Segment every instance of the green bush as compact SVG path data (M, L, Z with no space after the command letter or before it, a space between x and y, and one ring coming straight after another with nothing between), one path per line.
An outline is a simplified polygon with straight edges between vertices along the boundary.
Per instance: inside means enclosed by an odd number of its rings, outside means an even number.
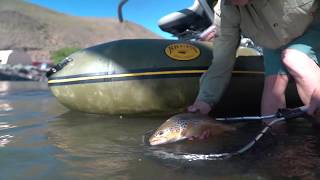
M65 47L51 53L51 59L55 65L56 64L57 64L65 58L71 54L79 50L80 50L80 48L74 47Z

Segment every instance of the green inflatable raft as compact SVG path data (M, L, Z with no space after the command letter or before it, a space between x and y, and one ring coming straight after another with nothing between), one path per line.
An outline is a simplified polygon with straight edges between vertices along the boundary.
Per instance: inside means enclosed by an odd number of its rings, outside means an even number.
M48 84L55 97L64 105L70 109L90 113L111 114L143 114L147 115L154 114L172 114L182 111L193 102L196 97L199 86L199 79L202 73L206 71L212 60L212 45L208 43L176 40L135 39L131 40L120 40L107 43L81 50L69 56L49 72L48 79ZM238 56L231 81L230 86L218 107L222 109L228 108L232 111L238 107L243 107L245 102L250 107L258 111L263 83L263 64L261 56L257 56L254 50L247 48L242 48L238 50Z

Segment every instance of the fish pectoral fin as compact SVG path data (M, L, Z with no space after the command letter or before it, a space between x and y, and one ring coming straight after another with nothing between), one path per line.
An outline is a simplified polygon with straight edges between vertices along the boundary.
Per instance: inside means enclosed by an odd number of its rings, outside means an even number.
M217 129L215 127L207 125L203 125L205 126L201 126L198 131L198 135L200 136L201 135L202 137L203 133L212 134L213 134L213 132Z
M193 128L194 124L190 122L189 122L186 127L187 128L183 128L185 129L181 132L181 136L188 138L190 138L187 136L191 133L189 133L192 128Z

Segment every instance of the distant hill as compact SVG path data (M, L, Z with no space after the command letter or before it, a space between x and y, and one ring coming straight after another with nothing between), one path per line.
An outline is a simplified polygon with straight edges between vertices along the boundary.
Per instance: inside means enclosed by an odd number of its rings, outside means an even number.
M93 18L72 16L60 13L20 0L0 0L0 49L22 49L32 56L32 60L48 60L50 51L53 51L65 47L78 47L83 48L102 43L119 39L142 38L159 38L161 37L143 27L134 23L126 21L120 24L116 18Z

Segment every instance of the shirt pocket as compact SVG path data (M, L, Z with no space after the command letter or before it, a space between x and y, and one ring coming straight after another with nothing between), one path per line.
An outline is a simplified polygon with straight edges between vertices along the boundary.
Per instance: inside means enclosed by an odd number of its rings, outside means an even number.
M315 0L290 0L286 2L288 2L288 6L287 6L289 11L298 11L303 12L310 15L316 10L318 6L318 2Z
M291 36L292 37L296 37L301 35L311 23L313 20L313 13L315 12L317 5L317 1L315 0L290 0L286 1L288 2L287 6L285 8L285 14L286 20L284 21L286 30Z

